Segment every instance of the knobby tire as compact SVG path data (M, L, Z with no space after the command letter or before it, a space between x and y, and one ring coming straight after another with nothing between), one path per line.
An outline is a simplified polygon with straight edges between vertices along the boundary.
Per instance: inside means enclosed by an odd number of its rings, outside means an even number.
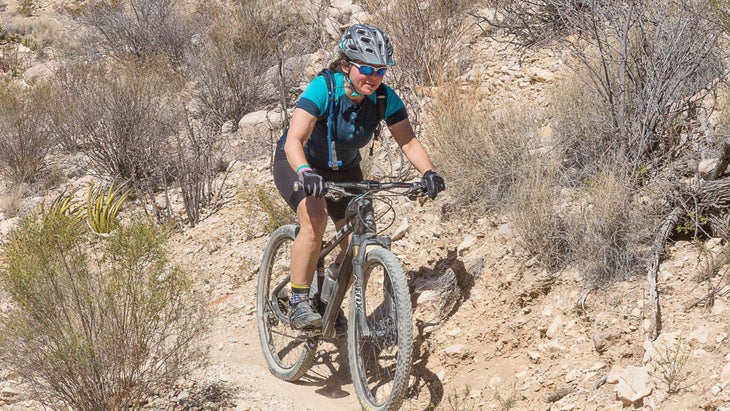
M296 235L297 225L284 225L275 230L265 247L258 275L256 302L257 323L260 342L264 357L272 374L285 381L295 381L303 377L313 364L316 351L316 341L312 341L306 334L292 329L287 322L282 321L281 314L288 314L289 307L288 298L291 289L289 279L291 252L291 246ZM282 283L286 284L278 294L281 298L273 298L272 293L276 287ZM279 312L272 308L276 305Z
M348 328L348 354L350 369L354 387L363 409L377 411L398 410L407 391L413 352L413 336L410 294L402 268L398 260L389 250L382 248L374 248L366 254L363 270L366 280L363 290L365 313L358 312L355 303L355 288L351 292ZM361 337L358 325L358 317L365 315L372 337Z

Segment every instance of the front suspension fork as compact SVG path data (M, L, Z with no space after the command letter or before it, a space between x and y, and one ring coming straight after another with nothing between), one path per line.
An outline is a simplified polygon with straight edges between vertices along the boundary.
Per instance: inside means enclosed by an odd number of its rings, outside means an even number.
M364 294L364 290L366 278L363 269L367 246L370 245L375 245L389 249L391 241L389 237L385 236L380 236L370 233L359 235L353 234L353 244L359 244L353 247L353 257L352 261L353 267L353 294L356 313L357 324L360 336L367 338L373 336L366 320L366 302Z

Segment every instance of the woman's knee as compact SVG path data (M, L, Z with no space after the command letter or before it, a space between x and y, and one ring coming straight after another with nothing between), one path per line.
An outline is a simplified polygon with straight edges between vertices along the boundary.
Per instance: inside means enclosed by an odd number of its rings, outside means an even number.
M326 208L326 204L322 200L322 204L312 203L308 202L306 199L299 204L297 212L299 218L300 234L309 237L313 240L321 240L326 229L328 216Z

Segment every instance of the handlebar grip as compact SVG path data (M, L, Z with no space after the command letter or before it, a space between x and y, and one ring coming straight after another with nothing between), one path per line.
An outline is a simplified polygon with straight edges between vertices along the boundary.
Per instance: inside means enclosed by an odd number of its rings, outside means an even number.
M293 186L293 191L297 192L298 191L303 189L303 183L300 181L294 181Z

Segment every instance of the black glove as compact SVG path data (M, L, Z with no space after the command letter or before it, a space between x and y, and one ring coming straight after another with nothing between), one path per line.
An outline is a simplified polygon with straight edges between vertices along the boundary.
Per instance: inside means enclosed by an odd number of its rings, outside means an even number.
M304 191L307 196L313 196L316 198L321 198L324 194L324 185L322 176L318 174L313 170L307 169L299 173L299 179L303 184Z
M422 177L422 181L426 186L429 198L435 199L438 193L446 189L445 183L443 178L439 176L435 171L429 170Z

